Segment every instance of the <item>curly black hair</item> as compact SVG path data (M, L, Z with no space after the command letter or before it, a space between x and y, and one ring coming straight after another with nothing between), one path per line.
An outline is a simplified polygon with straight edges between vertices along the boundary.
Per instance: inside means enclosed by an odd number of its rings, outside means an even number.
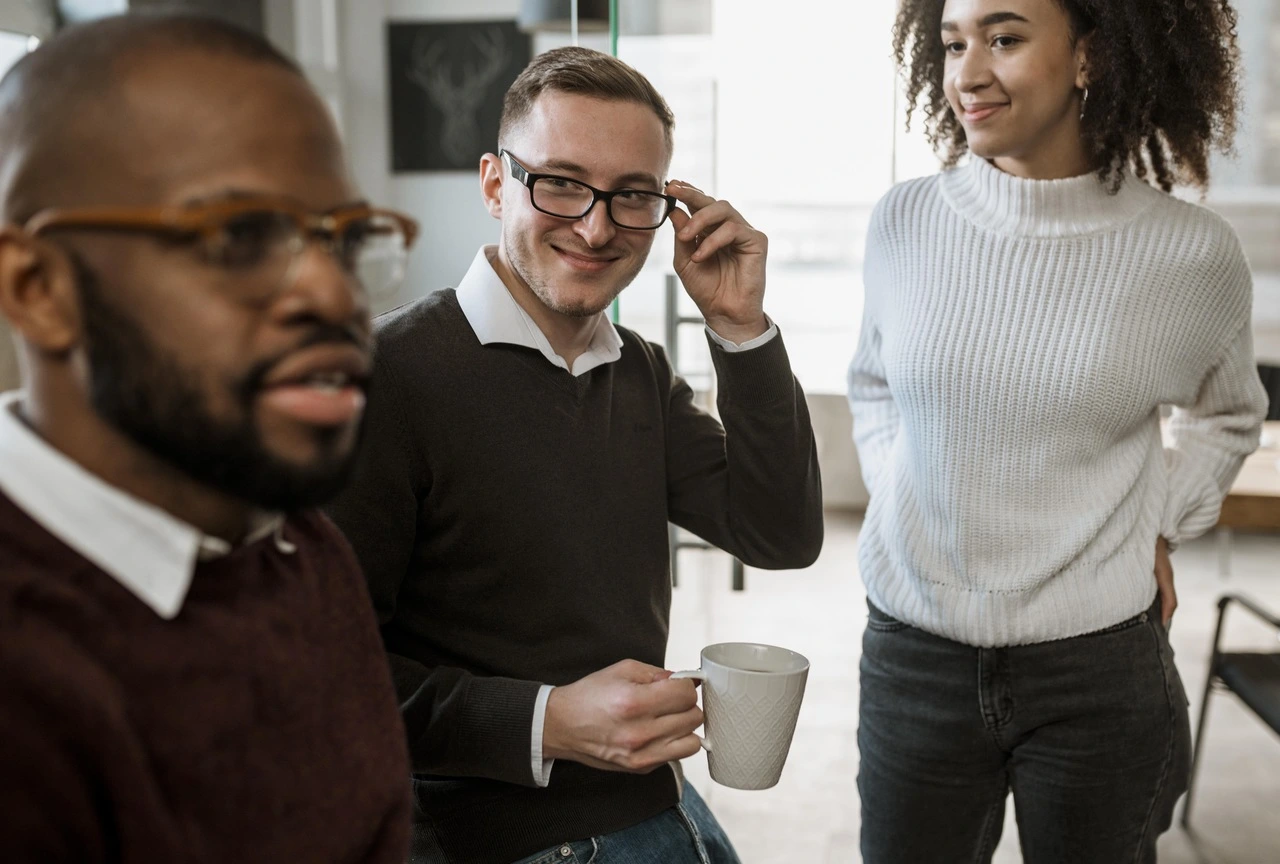
M1056 0L1069 13L1073 39L1092 34L1087 61L1089 92L1082 132L1101 181L1118 191L1128 170L1168 192L1176 182L1206 189L1209 177L1208 159L1211 148L1229 152L1235 135L1239 97L1237 81L1237 15L1228 0ZM948 105L943 86L945 50L939 34L945 0L902 0L893 33L894 54L907 79L908 127L916 109L924 115L926 134L947 167L953 166L968 149L964 129Z

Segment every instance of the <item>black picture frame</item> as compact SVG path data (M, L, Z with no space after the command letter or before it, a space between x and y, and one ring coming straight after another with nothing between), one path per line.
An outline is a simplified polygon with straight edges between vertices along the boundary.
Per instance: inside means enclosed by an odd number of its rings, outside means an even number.
M502 102L507 89L531 59L531 37L518 29L515 21L487 20L452 22L388 22L387 33L390 112L391 165L393 173L475 171L481 154L496 150Z

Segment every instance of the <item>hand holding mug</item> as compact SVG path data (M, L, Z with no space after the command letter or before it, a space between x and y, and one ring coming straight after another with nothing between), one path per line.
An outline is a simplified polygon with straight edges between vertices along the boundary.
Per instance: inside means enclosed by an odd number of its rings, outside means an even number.
M644 774L662 765L691 756L699 751L699 739L693 733L703 722L703 712L698 708L696 689L693 681L674 679L669 671L628 659L567 685L553 689L548 699L543 741L543 757L576 761L599 769Z

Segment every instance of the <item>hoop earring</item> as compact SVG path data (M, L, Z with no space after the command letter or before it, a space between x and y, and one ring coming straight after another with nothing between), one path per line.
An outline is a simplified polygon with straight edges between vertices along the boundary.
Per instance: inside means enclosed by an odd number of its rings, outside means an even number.
M1081 106L1081 110L1079 118L1082 122L1085 118L1086 110L1089 93L1088 86L1083 89L1083 94Z

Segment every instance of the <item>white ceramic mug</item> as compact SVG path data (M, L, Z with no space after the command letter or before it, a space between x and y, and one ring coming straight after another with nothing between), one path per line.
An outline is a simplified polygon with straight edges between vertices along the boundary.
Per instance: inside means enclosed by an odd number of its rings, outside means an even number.
M694 678L702 681L706 736L702 745L707 751L711 777L720 784L739 789L763 789L773 787L780 778L796 726L810 664L804 656L787 649L755 643L719 643L702 649L700 670L677 672L671 678Z

